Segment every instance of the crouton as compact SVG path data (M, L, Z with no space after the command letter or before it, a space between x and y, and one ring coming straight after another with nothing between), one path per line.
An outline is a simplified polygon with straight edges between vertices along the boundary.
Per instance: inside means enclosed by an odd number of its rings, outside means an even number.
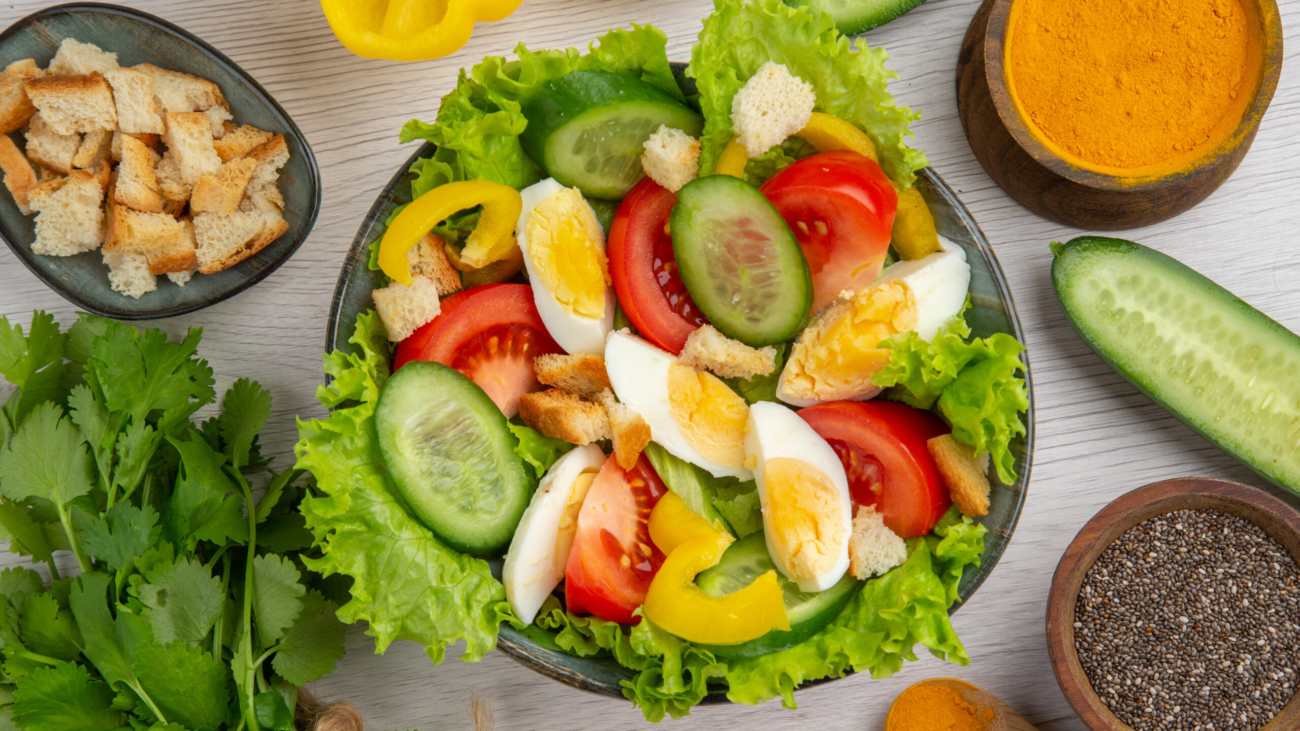
M46 124L56 133L66 135L100 130L113 131L117 125L117 114L111 87L102 74L95 72L87 76L69 76L47 75L25 79L24 83L26 91L32 103L40 112Z
M179 168L180 178L186 186L194 186L202 176L214 174L221 166L221 162L214 149L210 128L204 115L196 112L182 112L166 114L166 131L162 137L168 148L168 155L174 157Z
M648 176L661 186L675 193L692 180L698 177L701 143L680 130L661 125L658 130L647 139L641 161L644 170Z
M126 296L137 299L147 293L157 289L157 277L149 271L147 258L141 254L124 251L103 251L103 263L109 267L109 281L113 290Z
M104 238L104 212L102 204L104 193L98 178L90 172L74 169L67 177L39 184L29 191L29 207L38 213L35 224L36 237L32 247L33 253L50 256L71 256L99 248Z
M167 273L166 275L169 279L171 281L179 287L184 287L192 278L194 273L193 269L192 271L176 272Z
M64 38L45 73L55 75L86 75L96 72L102 73L119 67L116 53L107 53L94 44L84 43L72 38Z
M148 257L165 256L184 246L184 228L180 221L166 214L141 212L121 205L109 205L107 216L108 224L103 247L105 251L124 251L142 254ZM166 252L166 254L155 254L155 252Z
M849 543L850 571L854 578L864 580L884 574L907 561L908 554L905 541L886 526L881 515L876 511L875 506L860 506L853 520L853 528Z
M222 137L225 133L225 124L233 118L231 111L221 106L214 106L204 110L204 115L207 117L214 140Z
M60 174L66 174L73 169L73 163L81 143L81 134L63 135L54 132L45 122L42 115L38 112L31 118L29 126L25 134L27 156L33 161Z
M190 200L191 210L197 213L209 212L231 214L237 211L249 181L257 165L257 161L247 158L239 158L223 165L215 174L200 177L192 192Z
M277 187L280 171L289 160L290 154L283 135L277 135L247 153L246 157L257 161L258 165L244 195L262 210L268 210L267 204L274 205L276 209L283 210L284 201Z
M183 231L182 241L175 249L154 251L149 255L151 272L155 274L165 274L174 283L182 287L191 279L197 268L196 243L193 223L190 219L180 220Z
M387 330L390 342L398 342L407 338L420 327L433 320L441 312L436 282L423 276L414 276L410 287L394 281L386 287L372 292L376 311Z
M89 169L96 168L101 161L108 160L111 156L111 146L112 132L105 130L95 130L84 135L73 159L73 167L81 169Z
M777 351L771 346L756 349L725 336L707 323L690 334L679 357L679 362L700 369L706 369L724 378L741 378L746 379L769 374L775 369Z
M611 438L610 425L604 409L598 405L557 389L525 394L520 397L518 412L525 424L548 437L579 445L583 445Z
M99 183L102 191L108 191L113 177L113 168L107 159L100 159L89 171L95 176Z
M418 274L433 280L437 286L439 296L445 296L460 290L462 286L460 274L451 263L446 252L446 245L442 238L430 232L408 254L412 275Z
M258 212L254 213L237 212L229 215L213 213L201 213L194 217L194 227L197 246L197 256L200 273L211 274L228 268L259 252L288 229L288 225L279 214Z
M41 73L34 60L29 58L11 63L0 74L0 134L6 134L16 131L26 125L36 111L27 94L24 83L26 79L39 76Z
M792 75L785 66L774 62L766 62L732 99L731 120L739 141L750 157L757 157L807 126L816 102L815 90L812 85Z
M144 133L161 135L165 129L164 121L154 90L154 81L152 77L138 70L118 68L104 72L105 77L111 85L118 118L118 127L121 132L136 134Z
M593 398L612 387L602 357L591 354L544 354L534 358L533 367L539 381L544 384L582 397Z
M228 108L218 85L210 81L187 74L167 70L148 64L142 64L132 68L153 77L155 93L165 113L194 112L202 112L214 106Z
M181 177L180 167L175 155L170 150L155 164L155 174L160 192L165 199L163 208L166 208L168 202L175 204L177 209L182 208L189 198L192 192L192 185L188 185Z
M229 128L224 135L214 142L214 147L223 163L242 156L270 140L273 135L269 132L247 125L235 128L231 125L227 125Z
M987 514L990 503L991 486L987 477L989 466L989 453L985 452L977 458L973 447L961 443L948 434L927 440L927 448L934 460L942 481L948 489L953 502L962 514L972 517L980 517Z
M156 152L161 138L160 134L152 134L146 133L134 134L118 131L114 132L111 143L111 156L114 161L121 161L121 141L123 137L130 136L140 141L150 150Z
M3 182L12 195L19 210L23 215L30 215L31 211L28 205L28 194L30 189L37 184L36 173L30 163L9 136L0 134L0 167L4 176Z
M121 162L117 169L118 177L114 192L115 202L139 211L151 213L163 213L163 200L155 170L155 153L148 149L142 141L130 136L123 136L121 140L122 149Z
M624 470L631 470L652 438L650 427L640 414L623 404L618 402L611 390L607 389L597 396L596 400L605 410L611 429L614 454L617 462Z

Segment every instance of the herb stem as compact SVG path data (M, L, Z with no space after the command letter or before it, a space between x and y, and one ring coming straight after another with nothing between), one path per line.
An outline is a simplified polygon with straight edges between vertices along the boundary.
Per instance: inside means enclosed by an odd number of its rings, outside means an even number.
M221 659L223 655L225 616L228 602L223 599L213 633L212 653L214 658ZM230 562L229 557L225 552L224 546L219 555L222 561L222 597L229 597Z
M279 643L268 649L253 663L254 668L260 668L263 663L272 655L282 649L284 643Z
M52 666L59 664L60 660L26 650L22 650L16 653L19 657L36 662Z
M160 724L166 726L168 722L160 710L141 686L137 678L128 682L128 686L143 700L158 720Z
M257 527L256 508L252 498L250 486L237 468L231 467L227 470L234 478L241 489L245 502L249 525L249 536L247 548L245 585L242 622L245 635L251 648L252 632L252 600L254 588L254 561L256 553L256 531ZM251 711L256 691L255 684L249 684L247 691L247 706ZM260 731L260 727L255 716L246 719L250 731Z
M78 537L72 528L70 514L65 505L58 505L57 510L66 536L82 573L87 574L93 570L89 560L85 554Z

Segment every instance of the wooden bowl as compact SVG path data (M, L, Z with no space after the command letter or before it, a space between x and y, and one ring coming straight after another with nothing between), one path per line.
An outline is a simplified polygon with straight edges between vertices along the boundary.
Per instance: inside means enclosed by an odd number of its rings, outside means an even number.
M1104 550L1127 530L1154 516L1183 509L1209 509L1241 517L1257 525L1281 545L1300 563L1300 513L1282 501L1260 489L1229 481L1205 478L1179 478L1156 483L1131 491L1107 505L1082 528L1061 558L1053 578L1048 602L1046 624L1048 651L1054 674L1068 702L1087 726L1094 731L1132 731L1105 704L1091 686L1077 655L1073 628L1077 598L1087 573ZM1300 693L1287 703L1279 714L1259 731L1292 731L1300 727Z
M1253 102L1248 105L1239 125L1220 145L1177 173L1148 177L1119 177L1087 170L1053 152L1031 133L1010 94L1004 75L1004 52L1013 0L985 0L968 28L959 57L957 75L958 112L971 147L990 177L1011 197L1035 213L1064 225L1093 230L1124 230L1159 223L1190 209L1212 194L1235 171L1249 149L1278 84L1283 56L1282 28L1276 0L1250 0L1263 27L1263 64Z

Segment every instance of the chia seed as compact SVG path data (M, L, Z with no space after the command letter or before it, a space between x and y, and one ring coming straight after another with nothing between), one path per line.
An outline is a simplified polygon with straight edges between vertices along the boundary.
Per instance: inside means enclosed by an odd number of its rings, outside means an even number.
M1128 530L1103 552L1086 576L1075 606L1074 636L1079 660L1095 692L1117 717L1137 731L1254 731L1266 725L1294 696L1300 664L1300 569L1287 550L1250 521L1213 510L1183 510L1156 516Z

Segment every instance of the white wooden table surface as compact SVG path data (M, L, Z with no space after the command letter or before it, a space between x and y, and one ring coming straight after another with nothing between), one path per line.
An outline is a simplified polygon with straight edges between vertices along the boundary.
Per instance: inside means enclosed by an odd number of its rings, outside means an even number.
M914 129L933 166L959 194L991 241L1006 271L1028 339L1037 408L1037 442L1030 494L1015 537L993 575L954 621L973 661L968 669L947 665L927 655L887 681L858 676L800 693L796 712L775 704L702 708L673 728L881 729L889 703L909 684L934 676L957 676L990 689L1044 731L1080 731L1052 676L1045 647L1044 610L1052 573L1062 551L1083 523L1111 499L1142 484L1175 476L1205 475L1262 485L1262 480L1215 449L1130 387L1092 354L1066 325L1050 287L1048 243L1081 234L1036 217L1005 196L979 167L962 133L955 102L955 68L960 43L978 0L935 0L865 38L889 49L900 80L892 87L898 100L925 113ZM323 173L324 201L314 232L294 257L257 287L201 312L155 323L175 335L193 326L205 329L200 353L213 365L220 390L244 375L259 380L273 392L276 407L265 438L266 452L290 460L296 417L322 414L314 398L330 298L344 253L374 197L412 150L397 144L399 127L411 117L432 120L441 97L453 87L457 69L526 41L534 49L584 45L605 29L634 22L656 24L669 35L669 58L685 61L711 0L527 0L509 20L479 27L469 45L449 59L416 64L359 59L337 43L314 0L133 0L128 3L178 24L207 40L253 74L287 109L311 142ZM1205 203L1171 222L1126 234L1174 256L1223 285L1291 329L1300 332L1300 188L1295 181L1300 165L1300 58L1300 0L1280 0L1289 51L1279 89L1251 151L1234 177ZM477 665L450 659L434 668L417 645L399 641L380 657L359 627L350 629L346 656L334 674L314 684L319 695L356 704L372 731L471 729L467 706L471 693L483 694L494 710L498 729L634 729L648 726L631 704L583 693L549 681L496 652ZM0 246L0 313L25 322L34 308L47 309L67 326L75 311ZM0 4L0 28L44 6L40 0Z

